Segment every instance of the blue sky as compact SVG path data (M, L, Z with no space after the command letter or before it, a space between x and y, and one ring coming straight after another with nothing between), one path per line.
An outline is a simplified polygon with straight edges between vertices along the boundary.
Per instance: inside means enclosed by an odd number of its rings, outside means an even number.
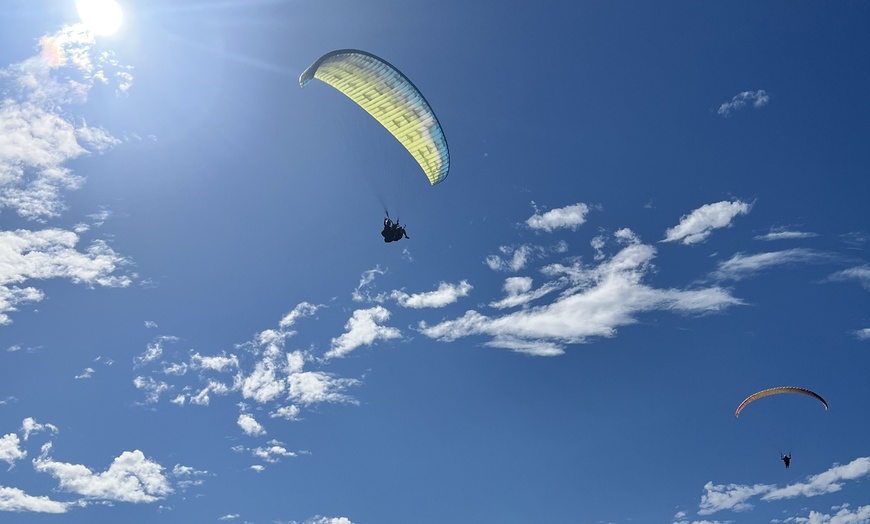
M100 37L81 24L73 1L9 0L0 17L0 493L3 522L228 522L318 524L536 522L712 524L736 523L869 524L870 278L868 49L870 6L860 3L731 2L727 3L502 2L157 0L120 2L125 19L118 33ZM415 82L437 113L451 150L451 175L434 188L400 145L354 104L320 82L299 90L298 75L320 55L341 48L360 48L389 60ZM829 411L807 397L783 395L760 400L734 419L735 407L752 392L783 384L810 388L827 398ZM411 239L385 245L379 236L384 204L406 224ZM778 459L785 451L794 455L789 470Z

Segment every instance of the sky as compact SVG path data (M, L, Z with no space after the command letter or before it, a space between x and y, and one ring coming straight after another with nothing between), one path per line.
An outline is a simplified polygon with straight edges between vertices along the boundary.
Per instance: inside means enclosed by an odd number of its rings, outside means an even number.
M312 524L466 523L870 524L870 214L869 4L858 2L533 2L382 0L131 0L118 3L124 19L112 35L82 20L73 0L6 0L0 19L0 505L3 522L202 522ZM300 89L298 77L318 56L342 48L362 49L395 64L422 91L436 113L450 148L450 175L434 188L403 147L353 102L319 81ZM829 409L806 395L777 395L750 404L737 419L733 411L750 393L776 386L806 387L826 398ZM380 235L385 209L407 226L408 239L386 245Z

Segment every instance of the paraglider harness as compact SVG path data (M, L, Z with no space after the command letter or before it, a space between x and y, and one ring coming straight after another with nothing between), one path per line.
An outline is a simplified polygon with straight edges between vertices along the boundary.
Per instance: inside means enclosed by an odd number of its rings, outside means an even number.
M788 468L790 467L791 455L790 451L787 455L782 455L784 454L780 453L781 457L781 460L785 463L785 467Z
M384 227L381 233L386 243L402 240L400 239L404 238L409 239L404 227L399 225L398 218L395 223L392 222L387 211L385 211L386 216L383 223Z

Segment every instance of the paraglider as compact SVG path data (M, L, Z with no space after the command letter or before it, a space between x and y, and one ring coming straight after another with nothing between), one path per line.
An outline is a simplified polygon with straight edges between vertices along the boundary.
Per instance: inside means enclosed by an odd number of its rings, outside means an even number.
M448 147L441 125L431 107L417 87L400 71L388 62L368 52L352 49L343 49L330 52L322 56L303 72L299 79L300 87L304 87L313 79L320 80L341 92L366 111L396 138L418 163L432 186L441 183L448 175L450 164ZM385 219L385 227L382 233L386 242L409 238L398 224L387 226ZM396 234L388 239L388 229Z
M763 390L755 393L746 398L738 407L734 414L738 419L740 414L747 405L757 400L768 396L786 393L796 393L814 398L820 402L827 411L829 405L820 395L808 389L794 386L783 386ZM790 452L784 455L780 452L780 458L784 463L786 468L789 468L792 456Z
M748 397L740 404L735 412L735 417L739 417L742 410L750 403L761 398L773 395L785 393L795 393L809 396L815 398L823 404L826 410L828 409L828 404L820 395L810 390L804 388L791 386L784 386L782 387L778 387L766 389L753 394Z
M381 233L386 243L402 240L401 238L410 239L405 230L405 226L400 226L398 220L394 223L390 220L388 213L385 219L384 217L384 227Z

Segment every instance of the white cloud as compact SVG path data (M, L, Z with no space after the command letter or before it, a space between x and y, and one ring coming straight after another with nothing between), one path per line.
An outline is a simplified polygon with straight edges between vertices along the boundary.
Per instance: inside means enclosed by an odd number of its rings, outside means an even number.
M841 491L844 481L870 476L870 457L860 457L845 465L836 465L825 472L809 477L806 482L797 482L781 488L774 485L757 484L753 485L740 485L736 484L718 485L709 482L703 487L706 491L701 500L699 514L705 515L724 510L739 511L749 510L753 507L749 500L760 495L762 500L769 501L802 497L811 497ZM832 519L831 524L838 521Z
M249 436L260 436L266 433L265 429L252 415L245 413L239 415L237 423L242 430Z
M269 413L271 418L282 418L286 420L297 420L299 416L300 412L300 408L295 405L283 406Z
M279 328L286 332L290 327L294 326L298 319L312 316L323 306L311 304L307 302L301 302L282 318L279 323ZM296 332L287 332L291 334Z
M553 209L542 214L536 213L527 220L526 224L530 229L551 232L556 229L565 228L575 230L580 226L585 223L589 208L586 204L582 203L566 206L567 207Z
M490 306L498 309L502 309L520 306L544 296L561 288L562 284L558 282L549 282L537 289L532 290L533 279L529 277L510 277L505 280L503 288L506 294L505 298L489 303Z
M281 458L291 458L297 455L295 452L288 451L281 443L273 440L269 444L271 445L267 446L254 448L251 451L253 456L259 458L268 463L275 463L279 462Z
M494 271L511 271L515 272L525 268L534 249L528 245L522 245L515 249L508 246L501 246L499 249L503 256L495 255L490 255L484 260L488 267Z
M15 512L54 513L64 513L68 511L68 504L52 500L45 496L32 496L17 488L0 486L0 511Z
M353 379L337 378L330 374L322 372L309 372L292 373L288 378L288 398L303 405L307 405L324 402L339 402L354 403L353 399L343 393L347 388L358 385L360 381Z
M380 305L372 308L356 310L345 325L346 332L338 337L331 339L330 350L323 356L328 359L344 356L361 346L374 344L377 340L388 340L402 338L400 329L380 325L379 322L384 322L390 318L390 312Z
M815 233L789 230L782 228L774 228L768 233L755 236L754 239L766 241L785 240L808 238L819 236Z
M364 271L361 276L359 284L352 293L352 300L359 302L380 302L383 300L383 296L379 295L373 296L370 294L369 289L377 276L386 275L386 271L381 269L378 265L373 269Z
M805 263L820 263L830 260L830 255L807 248L794 248L787 250L747 255L740 253L735 254L728 260L721 263L713 274L716 278L726 280L739 280L751 276L760 271L768 268L781 265Z
M127 264L127 260L117 254L103 241L94 241L83 253L74 249L80 238L75 233L57 229L48 229L40 231L19 230L15 231L0 231L0 260L5 261L0 267L0 325L12 322L6 313L16 311L17 304L40 301L44 297L41 291L31 287L21 288L17 285L32 279L66 278L76 284L95 285L107 287L127 287L132 282L129 277L114 274L120 267Z
M258 473L259 473L266 469L265 468L263 465L257 464L249 467L249 469L250 469Z
M704 241L714 229L728 227L736 216L742 214L748 214L752 205L738 200L733 202L725 201L704 205L681 218L680 223L676 226L667 230L663 242L679 241L687 245Z
M793 522L797 524L870 524L870 505L861 506L854 510L850 510L847 503L843 507L831 509L837 512L832 515L810 510L809 517L792 517L785 522Z
M156 322L148 320L147 319L144 323L145 327L150 329L151 328L157 328L158 326L158 324Z
M863 477L870 476L870 457L860 457L845 465L838 465L820 474L812 476L805 482L792 484L782 488L772 490L763 496L762 500L775 500L799 497L810 497L835 492L842 489L842 480L853 480Z
M750 102L755 109L763 107L769 102L770 96L763 90L758 90L754 92L750 91L742 92L734 96L730 102L726 102L721 104L717 112L720 116L727 117L734 111L738 110L744 107Z
M26 442L29 439L30 435L36 433L44 431L48 431L54 434L58 434L58 429L55 425L48 423L42 424L37 422L31 417L27 417L22 422L21 432L23 433L23 437Z
M159 399L160 395L170 389L169 384L156 380L151 377L141 376L136 376L133 381L136 388L143 390L146 394L146 403L156 403Z
M191 487L203 485L205 480L203 477L207 476L208 472L204 470L197 470L193 467L176 464L172 470L172 474L176 479L176 486L182 490L186 490Z
M431 326L421 321L420 330L424 335L447 342L471 335L487 335L494 338L487 345L512 349L530 354L550 355L559 354L564 344L584 343L591 337L613 337L618 327L634 323L636 315L644 311L667 310L698 314L719 311L742 302L720 287L711 287L693 290L655 289L643 284L642 280L651 270L651 262L655 255L655 248L641 243L630 230L620 230L614 235L626 247L596 267L585 267L578 261L569 266L553 264L544 268L544 274L555 279L548 285L566 288L557 298L550 303L499 316L490 317L473 310L458 318ZM515 281L511 289L524 290L528 281Z
M845 281L856 280L866 289L870 290L870 265L864 265L862 266L858 266L835 273L829 277L830 280L837 281Z
M174 336L159 336L146 346L146 351L134 359L135 367L140 367L155 361L161 358L163 354L163 346L165 342L174 342L179 340L179 338Z
M142 452L138 450L124 452L114 460L105 472L95 473L85 466L55 461L48 455L52 446L48 444L43 447L43 454L32 462L36 471L48 473L59 481L60 489L89 498L110 501L141 503L154 502L174 492L163 472L164 468L157 463L146 458Z
M238 514L228 514L218 518L219 521L223 521L234 520L240 517L240 515Z
M16 433L9 433L0 438L0 461L4 461L11 466L17 461L26 457L27 452L19 447L20 445L20 439Z
M870 340L870 328L864 328L862 329L856 330L853 332L855 336L858 340Z
M194 353L191 357L190 364L193 369L206 369L219 372L223 372L231 368L239 369L239 361L237 356L232 354L228 356L224 353L219 356L202 356L198 353Z
M93 368L88 367L86 368L85 368L81 374L75 376L74 378L77 379L87 379L92 378L93 375L95 371Z
M735 484L723 485L714 485L711 481L704 485L706 492L701 499L699 515L707 515L724 510L729 510L737 512L750 510L753 506L748 501L753 497L770 491L774 486L761 484L751 485L739 485Z
M456 302L461 297L467 297L472 287L465 279L456 284L452 284L444 282L440 282L437 290L433 291L414 294L410 295L402 291L394 290L390 296L394 299L403 307L414 308L418 309L423 308L440 308Z

